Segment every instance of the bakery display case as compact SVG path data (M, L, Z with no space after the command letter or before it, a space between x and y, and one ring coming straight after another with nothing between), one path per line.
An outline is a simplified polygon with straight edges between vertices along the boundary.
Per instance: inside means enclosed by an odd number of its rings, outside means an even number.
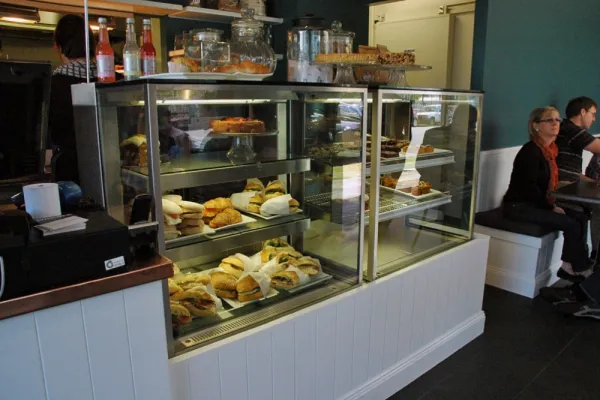
M150 219L158 223L158 251L175 262L175 275L164 288L171 357L259 325L355 287L363 280L364 210L366 180L365 159L367 121L365 115L368 94L367 87L240 82L172 81L149 79L143 81L81 85L73 89L79 149L83 191L105 206L110 215L136 229L140 213L133 210L136 199L150 193L154 199ZM333 172L329 166L332 153L338 160ZM309 201L316 196L321 202Z
M367 139L368 208L366 226L366 249L377 249L371 252L365 249L368 259L365 277L370 280L413 264L419 261L472 239L476 181L476 170L481 132L481 114L483 98L482 93L427 90L404 90L385 88L372 88L369 94L369 124L372 133ZM417 119L417 109L435 110L440 115L430 115L424 125Z

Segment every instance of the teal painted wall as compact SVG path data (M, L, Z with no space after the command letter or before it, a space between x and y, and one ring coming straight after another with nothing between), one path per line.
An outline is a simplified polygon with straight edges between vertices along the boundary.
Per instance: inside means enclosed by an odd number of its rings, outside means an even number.
M600 0L477 0L476 9L475 36L472 81L472 88L485 91L483 115L483 127L482 150L489 150L520 145L527 141L527 120L530 110L538 106L555 105L563 115L568 99L584 95L600 100Z

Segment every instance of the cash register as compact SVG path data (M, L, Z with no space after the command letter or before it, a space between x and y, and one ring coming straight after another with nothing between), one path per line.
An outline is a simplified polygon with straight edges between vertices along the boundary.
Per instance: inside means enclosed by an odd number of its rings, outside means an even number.
M131 257L128 227L112 218L105 211L77 211L76 215L88 219L85 229L60 235L44 237L40 231L34 227L34 223L25 211L16 210L12 211L0 211L0 301L6 300L56 288L119 274L126 272L131 266Z

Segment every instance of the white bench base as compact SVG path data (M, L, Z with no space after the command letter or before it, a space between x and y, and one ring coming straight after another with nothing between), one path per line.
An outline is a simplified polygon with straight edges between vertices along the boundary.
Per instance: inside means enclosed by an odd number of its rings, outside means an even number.
M486 277L486 284L530 298L536 297L539 292L540 288L551 285L557 281L556 273L562 264L561 257L563 238L562 234L558 232L551 233L541 238L528 236L500 230L479 225L475 225L475 232L490 236L490 241Z

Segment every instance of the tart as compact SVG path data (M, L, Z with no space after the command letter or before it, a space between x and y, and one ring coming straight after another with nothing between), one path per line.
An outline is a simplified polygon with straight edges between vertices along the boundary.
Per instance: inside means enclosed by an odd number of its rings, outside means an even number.
M219 120L210 120L210 127L214 133L265 133L265 125L263 121L238 117L229 117Z

